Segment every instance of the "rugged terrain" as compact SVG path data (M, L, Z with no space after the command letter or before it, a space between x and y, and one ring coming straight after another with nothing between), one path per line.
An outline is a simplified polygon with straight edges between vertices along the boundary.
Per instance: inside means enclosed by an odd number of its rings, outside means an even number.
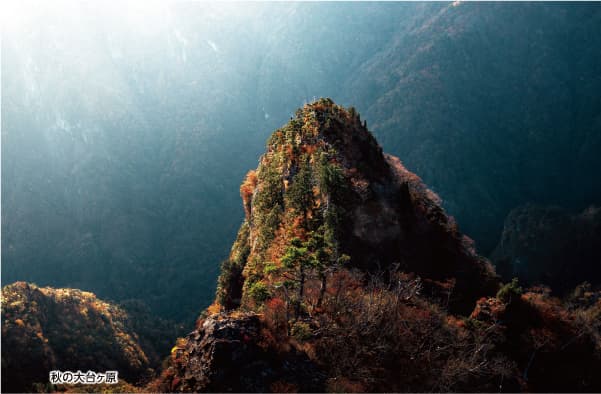
M108 300L142 299L156 314L192 324L198 311L211 303L219 270L215 263L226 257L244 213L237 197L238 182L249 168L253 168L271 131L285 123L296 108L316 97L329 96L341 104L357 106L385 151L398 157L442 198L445 210L457 218L464 232L474 239L481 254L488 255L500 239L504 219L513 208L529 202L558 205L574 213L601 202L601 186L596 168L601 167L601 100L600 9L598 2L558 3L281 2L251 3L162 2L121 8L115 16L103 3L77 3L59 7L48 4L28 8L18 23L2 25L2 285L19 280L52 286L87 289Z
M103 373L108 370L119 371L119 379L135 384L141 384L150 379L169 350L165 348L165 341L180 332L176 327L151 316L147 312L130 305L132 312L128 312L122 307L99 299L92 293L74 289L41 287L23 282L17 282L2 288L2 392L13 392L44 391L49 389L49 372L53 370L86 372L90 370Z
M249 172L241 188L246 217L240 229L229 259L223 265L218 288L218 303L226 309L253 304L253 295L270 294L276 291L275 284L294 277L298 281L319 279L321 292L325 291L327 274L338 266L357 268L364 272L388 269L395 264L401 269L441 281L452 280L457 291L450 299L452 307L465 302L469 305L480 296L496 292L498 284L494 271L487 261L476 254L471 240L459 232L453 219L445 214L436 195L424 186L416 175L406 170L397 158L385 155L354 109L346 110L326 98L302 108L288 124L272 134L256 171Z
M354 108L345 109L324 98L299 109L289 123L272 133L257 169L249 172L240 189L246 215L228 259L223 263L215 302L201 316L194 331L177 342L167 367L151 387L163 391L526 391L596 391L601 385L597 371L601 364L601 300L588 288L577 291L568 304L550 296L548 288L522 289L516 280L502 286L490 264L477 253L440 206L439 199L395 158L384 154Z
M598 207L592 206L577 214L572 214L561 208L554 206L537 206L533 204L519 207L511 211L506 220L501 238L491 257L495 264L498 272L507 278L518 277L525 283L547 285L560 294L564 294L585 281L594 286L601 285L601 212Z
M441 206L440 199L394 157L384 153L354 108L343 108L329 99L320 99L299 109L286 125L274 131L256 170L250 170L240 188L245 217L228 259L222 263L214 303L202 312L193 331L177 340L161 366L166 342L179 335L172 325L153 318L144 304L132 300L117 307L81 290L44 288L21 282L2 288L2 363L3 391L46 390L88 391L100 388L88 386L47 386L49 369L120 370L121 385L101 388L108 391L197 392L433 392L601 391L601 293L584 283L560 299L552 296L549 287L522 288L517 279L503 284L490 263L482 257ZM596 217L597 210L590 209L572 221Z

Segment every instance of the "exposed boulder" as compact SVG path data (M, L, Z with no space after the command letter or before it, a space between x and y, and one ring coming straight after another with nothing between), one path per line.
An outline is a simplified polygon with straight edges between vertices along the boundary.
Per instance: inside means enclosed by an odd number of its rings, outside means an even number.
M265 339L262 335L263 326L258 315L250 313L235 316L224 314L215 315L199 321L198 328L192 332L184 339L180 339L172 351L171 365L163 374L157 384L160 391L193 392L275 392L292 389L301 392L323 391L324 376L316 365L303 354L291 348L286 351L281 351L265 345Z

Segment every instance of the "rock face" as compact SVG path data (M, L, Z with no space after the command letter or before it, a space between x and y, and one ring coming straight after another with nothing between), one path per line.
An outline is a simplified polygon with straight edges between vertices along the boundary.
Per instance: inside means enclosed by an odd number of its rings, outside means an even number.
M497 267L498 272L507 278L518 277L524 282L532 284L542 283L550 286L555 291L562 293L585 281L595 285L601 284L601 216L601 209L592 206L578 214L571 214L558 207L527 205L515 209L508 215L502 236L491 257Z
M323 391L324 374L305 356L293 351L283 354L262 345L261 331L263 326L256 314L243 314L236 317L219 314L201 321L198 328L176 344L172 351L172 366L163 373L163 382L159 390L169 392L271 392L293 387L298 391L307 392Z

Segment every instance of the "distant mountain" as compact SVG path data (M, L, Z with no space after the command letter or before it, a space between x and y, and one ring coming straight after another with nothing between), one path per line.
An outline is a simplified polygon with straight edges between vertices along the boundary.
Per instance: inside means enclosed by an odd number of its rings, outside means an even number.
M387 392L594 391L601 388L598 370L601 366L601 295L585 289L568 306L551 297L545 287L524 291L515 280L502 286L488 261L477 255L472 245L443 210L436 195L394 157L384 154L354 108L344 109L328 99L320 99L298 110L292 120L272 134L257 169L249 172L240 189L245 215L228 260L223 262L215 301L199 318L196 329L177 342L161 377L149 385L152 391L187 392Z
M558 207L526 205L512 210L506 219L503 234L491 257L495 263L500 273L507 278L518 277L524 282L532 284L545 284L561 294L571 290L577 285L585 281L595 286L601 285L601 251L598 247L601 243L601 209L591 206L581 213L573 215Z
M90 370L101 373L108 370L118 371L120 379L130 383L140 384L153 377L153 369L157 367L170 350L164 348L166 338L178 335L179 330L139 309L129 306L130 312L117 305L100 300L91 293L75 289L60 289L43 287L21 282L2 287L2 392L28 392L49 389L49 372L55 370L75 372L79 370L85 373Z
M402 158L407 169L418 172L485 255L492 251L502 231L503 220L510 210L524 203L555 204L576 211L601 201L601 187L595 172L600 164L601 108L600 6L596 3L563 4L553 3L331 3L167 3L146 7L122 6L118 12L90 3L30 8L19 25L2 26L2 284L22 280L60 287L84 288L114 300L138 298L162 316L192 323L197 311L211 303L219 261L225 258L244 213L237 201L238 185L247 169L254 167L270 131L285 123L298 107L316 97L329 96L344 105L356 105L385 150Z

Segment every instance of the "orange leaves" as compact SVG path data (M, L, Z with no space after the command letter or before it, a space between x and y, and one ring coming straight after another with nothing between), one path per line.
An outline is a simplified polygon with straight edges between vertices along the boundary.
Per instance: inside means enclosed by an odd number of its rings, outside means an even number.
M333 273L332 278L330 281L331 285L327 288L326 292L331 295L334 295L343 292L353 292L362 289L363 285L362 278L354 274L347 270L340 270Z
M24 323L22 319L16 319L15 321L16 325L18 325L20 327L24 327Z
M293 146L289 144L284 147L286 159L292 160L295 158Z
M287 326L287 305L281 298L275 297L274 298L267 300L265 304L264 314L264 318L268 326L276 333L283 335L285 335L285 330Z
M240 188L240 194L242 198L245 212L247 219L250 218L251 208L251 204L252 196L257 185L258 178L255 170L250 170L247 174L245 179Z
M522 295L522 300L526 301L532 306L533 306L539 315L548 326L555 325L559 323L566 323L570 321L571 317L569 311L561 305L560 301L557 298L551 297L544 293L536 293L530 291Z
M187 343L186 339L179 337L181 338L177 338L175 346L171 349L171 357L174 362L180 361L180 358L182 355Z
M286 232L282 224L275 232L274 237L265 254L266 261L276 262L284 252L287 242Z
M176 376L174 376L171 382L171 389L173 392L177 388L181 381L180 377Z
M317 150L317 146L313 144L305 144L301 146L301 151L309 155L311 155Z
M503 302L496 298L489 298L483 297L477 301L476 305L473 311L470 316L470 318L475 319L482 321L493 322L499 319L502 314L504 313L506 308Z
M311 105L314 110L318 112L323 112L327 110L328 109L325 104L326 103L318 101Z
M257 174L255 170L250 170L247 174L243 183L241 186L241 193L243 198L248 195L252 195L252 193L256 187L258 179Z
M220 304L216 301L215 300L206 310L209 315L220 313L222 308Z
M268 309L275 310L280 310L285 307L285 303L282 299L278 298L273 298L269 300L265 304Z
M287 236L291 239L295 237L299 238L302 240L306 240L306 231L303 227L303 222L304 218L300 215L298 215L293 217L292 222L287 230ZM297 213L293 210L288 211L292 214L296 214Z
M447 325L461 329L465 328L466 326L465 321L462 319L460 319L452 315L448 315L447 318Z

